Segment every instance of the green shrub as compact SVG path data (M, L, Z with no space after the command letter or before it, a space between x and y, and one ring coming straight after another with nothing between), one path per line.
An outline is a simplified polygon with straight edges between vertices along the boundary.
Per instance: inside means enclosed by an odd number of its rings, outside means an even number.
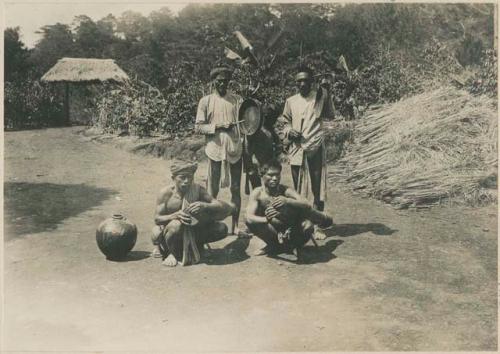
M469 91L473 94L485 94L493 97L497 96L497 60L496 51L492 50L487 50L483 52L481 61L481 65L476 69L476 74L467 81L466 86Z
M57 88L52 85L42 83L38 80L27 79L23 81L9 82L5 82L4 91L4 106L5 110L4 119L4 128L11 129L38 128L56 125L61 123L63 118L63 101L61 95L57 93Z
M192 129L196 113L197 104L203 93L201 82L191 82L181 87L176 91L163 95L158 89L139 81L133 81L128 85L119 86L106 91L96 104L96 112L94 124L111 133L127 133L139 136L148 136L154 133L161 134L169 133L178 136L183 136Z

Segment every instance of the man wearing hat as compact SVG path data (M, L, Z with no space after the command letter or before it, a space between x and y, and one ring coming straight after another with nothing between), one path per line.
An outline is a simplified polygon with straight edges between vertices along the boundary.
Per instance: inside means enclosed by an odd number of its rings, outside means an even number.
M284 131L285 136L290 142L289 153L294 188L304 197L308 197L310 188L313 196L313 207L319 211L323 211L326 197L326 152L324 141L323 119L333 117L333 111L327 90L320 87L317 91L313 86L314 82L312 70L306 66L300 66L296 75L295 80L299 92L287 99L282 116L285 124ZM325 235L319 228L315 226L315 239L325 239Z
M237 227L241 204L241 198L240 189L242 169L242 138L237 121L239 107L242 101L241 97L229 91L228 86L232 73L230 69L225 67L216 67L210 73L210 78L214 86L214 91L200 100L198 106L195 124L195 132L206 135L206 145L205 152L209 160L207 187L209 194L216 199L220 188L230 187L231 195L231 202L235 205L236 209L232 219L230 234L238 234Z
M155 215L155 226L153 230L152 240L155 247L155 253L163 257L163 265L172 267L176 266L179 262L183 265L198 263L200 259L200 253L203 249L203 244L217 241L227 236L227 226L222 222L216 220L222 220L234 212L234 208L230 205L215 199L201 186L193 182L194 174L197 168L197 164L188 161L174 160L171 166L171 172L173 184L162 189L158 197Z

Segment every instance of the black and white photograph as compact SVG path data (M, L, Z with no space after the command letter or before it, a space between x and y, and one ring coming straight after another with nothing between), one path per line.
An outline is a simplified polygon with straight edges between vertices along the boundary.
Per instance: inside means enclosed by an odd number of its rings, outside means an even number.
M498 352L498 2L244 2L159 1L3 0L3 17L3 155L3 222L1 256L0 353L132 353L395 352Z

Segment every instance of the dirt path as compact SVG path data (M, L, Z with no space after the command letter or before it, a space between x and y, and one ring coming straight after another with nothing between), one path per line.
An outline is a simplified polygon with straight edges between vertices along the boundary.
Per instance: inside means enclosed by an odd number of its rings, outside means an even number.
M3 350L90 351L267 351L497 350L497 229L496 208L397 212L375 201L360 199L336 190L330 191L328 208L337 223L319 249L308 246L306 265L296 265L275 259L247 256L260 245L254 237L250 242L228 238L214 245L206 263L185 268L163 269L158 260L147 258L151 249L149 235L156 192L168 181L168 162L159 159L137 156L109 146L95 143L76 133L81 127L5 133L5 308ZM127 262L109 262L100 254L95 242L95 226L114 211L121 211L137 224L139 231L138 241ZM205 177L207 165L201 164L199 181Z

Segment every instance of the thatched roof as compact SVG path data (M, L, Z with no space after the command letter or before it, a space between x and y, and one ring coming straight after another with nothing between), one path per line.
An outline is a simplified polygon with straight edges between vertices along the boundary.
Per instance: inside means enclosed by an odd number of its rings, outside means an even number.
M111 59L99 59L77 58L61 58L41 79L42 81L51 82L101 82L108 81L123 82L129 80L129 78L125 72Z

